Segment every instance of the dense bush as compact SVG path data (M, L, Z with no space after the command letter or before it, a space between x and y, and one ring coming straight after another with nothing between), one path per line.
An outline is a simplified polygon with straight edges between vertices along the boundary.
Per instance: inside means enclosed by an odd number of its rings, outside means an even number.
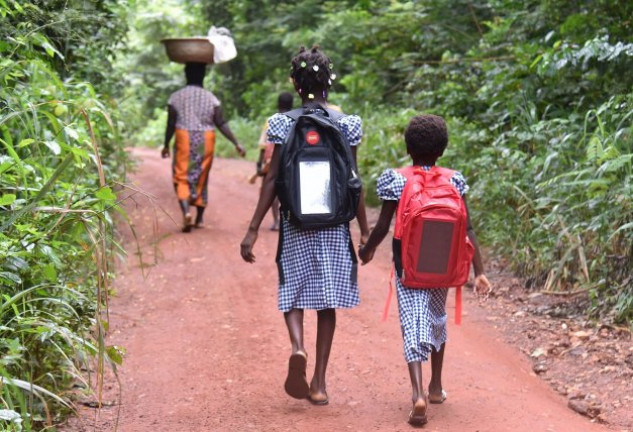
M113 215L117 208L114 185L124 178L126 161L118 134L117 117L108 100L117 87L112 77L104 75L115 37L123 31L112 24L116 7L115 2L10 2L0 2L0 129L0 409L4 410L0 422L1 430L33 430L57 420L71 404L67 391L74 384L88 391L99 389L105 362L121 361L117 348L104 346L104 332L107 327L106 309L111 258L116 245L113 241ZM101 83L99 92L87 80ZM85 370L96 370L95 377L86 376Z

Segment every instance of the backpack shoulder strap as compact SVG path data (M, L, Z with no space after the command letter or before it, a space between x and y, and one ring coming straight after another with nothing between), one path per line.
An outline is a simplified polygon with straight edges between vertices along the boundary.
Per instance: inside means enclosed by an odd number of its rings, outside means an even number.
M321 106L320 108L324 110L329 118L335 123L339 121L342 118L346 117L347 115L341 112L327 108ZM301 115L305 113L305 108L301 107L290 111L285 112L282 114L296 121Z
M400 168L394 170L399 173L407 179L407 180L412 177L419 168L415 166L408 166Z
M448 181L450 181L450 180L455 173L457 171L447 168L438 166L434 166L432 169L438 173Z
M343 113L329 108L325 108L325 110L331 120L335 123L336 123L341 119L345 117L347 117L347 115Z
M293 110L285 112L282 114L290 118L295 121L304 113L304 108L298 108Z

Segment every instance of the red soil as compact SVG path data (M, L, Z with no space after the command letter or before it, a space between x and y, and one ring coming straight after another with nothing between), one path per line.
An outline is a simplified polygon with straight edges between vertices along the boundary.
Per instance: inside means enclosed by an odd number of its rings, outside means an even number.
M406 431L412 429L406 422L410 407L410 385L403 353L395 298L387 322L380 320L386 297L390 267L390 241L383 242L372 263L360 269L361 305L355 309L337 311L337 326L328 374L329 406L316 406L286 396L283 388L290 346L282 315L276 308L277 273L274 261L278 235L267 229L273 219L266 218L254 249L258 261L253 266L240 260L239 245L251 217L259 187L246 183L255 165L246 161L217 159L212 170L209 188L212 203L206 212L206 227L188 234L180 233L180 214L170 180L170 161L160 159L158 150L134 149L140 165L133 177L136 186L152 196L152 200L138 193L126 205L137 232L143 266L128 233L127 243L129 256L113 283L117 294L111 299L109 344L122 345L127 352L119 374L122 384L122 398L119 402L116 387L111 385L104 398L115 403L95 414L85 414L63 430L113 430L120 404L118 430L127 432L148 431ZM443 405L431 405L428 411L429 422L423 429L430 431L558 431L604 431L608 429L570 410L564 397L556 393L532 372L532 363L516 348L506 344L471 294L466 291L462 326L456 327L450 322L443 382L449 398ZM309 369L313 366L316 313L307 311L305 327ZM451 322L454 309L450 293L448 309ZM428 383L430 367L424 364L424 380ZM353 235L359 239L355 225Z

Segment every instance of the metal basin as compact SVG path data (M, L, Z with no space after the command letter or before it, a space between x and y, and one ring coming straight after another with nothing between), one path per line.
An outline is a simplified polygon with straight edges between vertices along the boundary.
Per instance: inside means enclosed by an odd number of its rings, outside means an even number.
M209 64L213 63L214 47L207 38L201 37L195 37L193 38L170 38L161 40L165 47L168 58L172 61L180 63L196 62Z

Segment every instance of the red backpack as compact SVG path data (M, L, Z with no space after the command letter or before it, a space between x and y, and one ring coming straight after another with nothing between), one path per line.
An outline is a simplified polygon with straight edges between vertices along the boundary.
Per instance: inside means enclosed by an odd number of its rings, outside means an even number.
M394 237L394 265L404 287L424 289L456 287L456 323L461 322L461 286L467 282L474 252L474 248L467 234L468 213L465 204L459 192L450 181L455 172L445 168L434 166L427 172L417 165L397 170L407 179L397 210Z

